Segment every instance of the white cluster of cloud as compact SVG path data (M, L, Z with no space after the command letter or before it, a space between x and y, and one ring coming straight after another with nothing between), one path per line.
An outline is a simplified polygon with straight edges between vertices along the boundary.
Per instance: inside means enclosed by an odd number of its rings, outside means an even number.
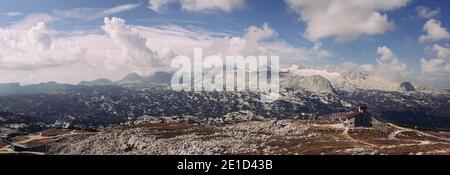
M0 82L18 82L33 83L45 81L54 81L70 83L75 83L82 80L104 77L113 78L118 78L125 74L133 71L145 74L152 70L153 67L160 64L156 59L159 55L155 55L151 49L146 47L146 38L143 37L134 29L126 25L124 20L118 18L106 19L103 28L106 34L80 34L77 32L71 35L61 35L57 32L47 28L46 22L38 22L28 29L18 28L13 26L0 28L0 75Z
M236 37L213 38L212 43L207 50L207 54L214 54L223 57L230 55L231 56L241 55L246 56L252 55L257 56L262 55L269 56L274 55L280 57L282 66L286 66L293 63L306 62L311 62L332 56L331 52L321 49L320 44L318 44L311 48L301 47L295 47L283 41L267 41L277 36L277 32L270 28L266 22L262 27L251 26L246 29L246 33L241 37Z
M423 43L430 42L434 42L442 40L446 40L450 39L450 35L446 28L442 26L441 22L437 20L433 19L429 19L425 24L423 28L423 31L427 33L419 37L419 42Z
M442 46L438 44L434 44L431 49L435 53L436 57L431 59L422 58L421 61L421 68L422 66L421 77L422 79L428 81L438 82L438 84L447 86L450 85L450 80L448 77L450 74L450 50L447 45L447 47Z
M127 25L125 19L114 18L105 18L102 28L105 33L90 33L75 31L71 34L66 33L62 35L56 31L49 29L45 23L38 22L27 29L7 27L0 29L0 82L17 82L34 83L46 81L55 81L67 83L76 83L82 80L87 80L105 77L116 80L131 72L137 72L144 75L160 70L167 70L170 60L176 55L185 55L191 57L195 48L203 48L205 57L211 54L223 56L254 55L279 55L281 59L304 60L312 60L329 56L332 54L320 48L320 44L310 48L292 46L281 40L270 41L277 36L277 32L265 24L261 27L251 26L247 28L242 36L236 36L229 34L217 33L197 28L188 28L172 25L147 27L143 26Z
M261 29L255 26L251 26L246 29L246 32L243 37L230 37L220 38L214 39L209 51L210 54L216 54L220 56L233 55L244 55L242 56L251 55L260 55L264 51L260 44L262 40L270 38L275 36L278 34L274 30L269 27L266 22Z
M427 19L435 17L440 15L441 11L440 12L440 8L437 8L433 10L427 7L423 6L417 6L416 10L419 17Z
M234 9L242 7L245 5L245 0L149 0L149 3L148 8L149 8L154 11L159 12L168 5L174 3L179 3L182 9L188 11L192 12L196 12L214 10L218 10L226 12L230 12Z
M38 23L27 30L17 29L4 29L0 28L0 68L5 69L13 69L26 70L49 67L72 63L78 61L78 58L84 54L84 50L75 43L70 41L65 41L52 39L50 32L47 28L45 23Z
M405 77L409 72L408 73L408 68L406 64L399 61L397 57L388 47L384 46L377 48L377 53L381 55L380 59L377 60L378 64L378 69L377 71L382 74L395 75L397 74L401 77Z
M393 53L391 49L385 46L381 46L377 48L377 52L380 56L380 58L376 60L378 64L358 64L351 62L347 61L342 63L342 68L349 70L353 70L376 75L399 79L404 78L409 78L412 72L409 70L407 65L399 60L399 58Z
M0 82L10 82L14 81L29 82L55 81L73 83L83 80L105 77L115 80L130 72L135 72L146 75L158 70L167 69L171 58L177 55L192 56L194 48L203 48L204 56L213 55L224 56L273 55L280 56L282 66L318 60L335 55L323 48L320 39L332 37L337 41L346 41L355 39L362 35L372 36L384 33L394 28L394 22L388 18L386 12L404 7L410 0L284 0L292 11L299 15L299 19L307 24L303 35L315 43L313 47L297 47L277 38L277 32L266 23L261 26L249 26L241 36L236 34L211 32L200 28L169 25L148 27L144 26L128 25L124 19L106 17L99 33L90 33L83 30L62 34L47 27L47 23L64 18L87 20L92 20L134 9L143 4L124 4L109 8L79 8L61 11L53 11L49 14L40 13L28 14L18 21L7 27L0 28L0 78ZM346 61L341 67L348 69L353 69L372 74L407 77L411 74L406 64L400 61L390 48L383 46L376 48L380 57L375 64L357 64ZM194 12L217 10L227 12L245 6L245 0L149 0L148 8L160 12L169 5L178 4L182 10ZM431 51L437 55L431 59L421 58L421 78L432 81L448 83L450 52L447 45L433 44ZM450 39L450 34L440 21L431 18L439 16L440 8L432 9L422 6L417 6L417 15L428 20L423 27L424 34L418 38L420 43L430 43ZM338 74L330 74L326 71L320 71L305 69L300 70L294 67L302 75L318 74L330 78L336 78ZM22 16L20 12L8 12L6 16Z
M425 48L426 52L430 52L429 54L435 55L435 58L428 59L426 58L420 58L420 64L421 68L420 73L418 80L424 83L431 84L442 87L448 88L450 85L450 80L447 75L450 75L450 50L447 45L443 46L438 44L434 44L431 46L426 46ZM422 29L425 33L418 38L419 42L423 44L428 43L435 43L450 39L450 34L446 28L442 25L441 21L432 18L439 16L441 12L439 8L432 10L430 8L422 6L418 6L416 10L417 10L418 16L429 20L427 20Z
M203 52L204 56L215 55L222 57L231 56L246 56L253 55L257 56L262 55L279 55L283 62L290 60L295 63L302 61L313 60L329 57L333 54L321 48L319 44L311 48L301 47L295 47L283 41L277 40L275 41L271 40L276 38L277 32L271 28L267 23L260 27L255 26L251 26L245 29L245 33L241 36L237 36L229 34L225 34L210 32L202 30L193 30L184 28L177 26L164 26L163 28L147 27L137 27L141 34L148 37L147 44L157 50L168 50L167 46L175 53L188 56L192 56L194 48L203 48Z
M116 59L118 64L130 63L135 71L141 74L145 75L149 75L153 70L149 69L153 67L158 67L162 65L161 59L157 58L157 55L146 45L147 39L140 34L138 30L129 26L125 25L125 20L118 18L113 17L112 19L106 18L104 20L104 24L103 29L111 39L116 46L120 48L120 52L113 56L121 59Z
M368 36L382 34L394 28L394 23L388 19L387 14L383 14L382 12L393 10L406 6L409 0L319 0L284 0L293 11L299 15L299 20L306 22L307 27L304 35L309 39L315 41L323 38L334 37L338 41L346 41L355 39L362 35L370 35Z

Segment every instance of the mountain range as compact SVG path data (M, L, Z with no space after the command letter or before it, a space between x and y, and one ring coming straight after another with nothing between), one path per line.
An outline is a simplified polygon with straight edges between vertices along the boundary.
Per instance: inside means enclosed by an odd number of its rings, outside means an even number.
M262 93L245 91L239 92L175 92L168 86L171 79L171 73L165 72L158 72L146 78L135 73L126 76L121 80L115 82L105 79L81 82L77 85L61 84L53 82L22 86L16 83L0 85L0 111L16 113L34 117L46 122L53 122L57 120L68 120L79 123L93 126L118 123L127 120L130 116L137 117L145 115L154 116L179 116L188 115L202 117L219 117L231 112L238 112L244 110L248 110L258 115L271 118L319 118L324 115L340 112L356 111L358 103L367 103L372 114L381 120L405 126L441 130L450 130L450 96L448 91L416 85L412 83L355 72L342 72L326 70L306 70L302 71L291 71L281 74L280 84L281 88L280 99L272 103L266 103L259 100Z

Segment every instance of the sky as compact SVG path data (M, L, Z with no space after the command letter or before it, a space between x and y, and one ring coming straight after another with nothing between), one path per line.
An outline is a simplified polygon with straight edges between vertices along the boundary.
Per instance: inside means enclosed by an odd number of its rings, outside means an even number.
M93 80L99 78L107 78L117 80L132 72L148 75L156 71L165 70L169 71L170 60L177 55L193 55L193 48L202 48L205 54L230 55L279 55L281 67L289 67L293 64L302 65L319 69L332 65L345 69L381 74L437 87L450 88L450 33L450 1L440 0L227 0L70 0L0 0L0 83L15 82L26 84L53 81L64 83L77 83L83 80Z

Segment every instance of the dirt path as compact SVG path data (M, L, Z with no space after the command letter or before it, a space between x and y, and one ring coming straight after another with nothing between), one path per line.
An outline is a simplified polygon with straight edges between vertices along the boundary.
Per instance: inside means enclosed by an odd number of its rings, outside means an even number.
M442 141L449 142L450 142L450 139L446 138L440 137L430 134L417 130L406 128L391 124L388 125L392 127L393 127L399 130L395 132L394 132L392 136L391 137L395 139L396 137L396 135L400 134L402 132L415 132L424 136L425 136L437 139Z
M401 133L404 132L414 132L420 134L420 135L436 139L442 141L446 142L450 142L450 139L437 136L428 133L413 129L401 127L393 124L387 124L397 130L389 134L388 139L392 140L397 139L396 136ZM373 147L376 147L376 145L357 139L354 138L348 133L350 128L345 126L342 122L337 124L314 124L314 126L319 127L326 128L345 129L342 133L343 136L349 140L356 143L359 143ZM429 144L429 141L424 141L413 139L413 141L416 141L425 144Z
M19 144L19 145L28 143L36 140L51 139L65 137L67 136L78 135L78 133L76 133L76 130L74 130L69 133L60 135L52 136L42 136L40 132L39 135L26 135L27 139L19 142L15 142L14 144ZM0 148L0 153L14 153L14 152L10 147L10 145L3 146L5 147ZM23 152L26 153L28 152ZM29 153L31 153L30 151Z
M343 136L347 139L355 143L357 143L365 145L372 147L376 147L376 145L360 140L353 138L348 132L350 128L345 126L344 123L339 123L335 124L315 124L312 126L327 128L340 129L344 129L344 131L342 133Z
M349 129L349 127L346 127L342 134L343 134L344 137L356 143L358 143L372 147L377 147L376 145L360 140L354 138L348 133Z

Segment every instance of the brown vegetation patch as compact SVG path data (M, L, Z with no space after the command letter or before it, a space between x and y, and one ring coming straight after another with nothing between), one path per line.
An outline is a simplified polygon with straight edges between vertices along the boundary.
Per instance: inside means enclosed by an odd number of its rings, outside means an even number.
M406 155L412 153L416 153L423 152L421 153L430 152L432 151L450 149L450 145L449 144L441 143L436 143L438 144L434 144L414 145L408 145L395 147L384 149L382 151L383 153L393 155Z
M29 137L27 136L19 136L15 137L11 140L14 142L21 142L29 139Z
M53 128L51 129L47 129L41 132L41 136L46 137L51 137L61 135L68 134L74 130L66 129L59 129Z
M356 139L363 140L365 140L371 138L388 138L389 134L390 133L386 133L379 130L370 129L358 128L353 128L355 129L351 129L348 131L349 135Z
M389 135L389 133L378 130L370 129L358 128L354 128L356 129L352 129L348 132L351 137L357 140L358 140L375 145L380 146L393 146L403 144L417 144L418 142L410 140L400 139L388 139Z
M8 145L8 144L3 141L3 139L0 139L0 148L5 146Z
M307 155L331 154L341 154L337 152L340 150L344 150L349 148L353 148L355 146L354 143L346 141L340 141L338 142L330 140L313 140L304 144L301 144L296 147L292 147L287 149L288 153L294 154Z
M266 145L270 148L270 152L276 154L293 154L306 155L329 154L341 154L337 152L344 149L353 148L356 144L347 140L340 135L340 133L334 134L328 135L322 135L314 137L300 137L291 139L273 138L268 141Z
M381 138L377 139L378 138L373 138L369 139L363 140L368 143L373 144L380 147L381 146L393 146L405 144L418 144L419 142L411 140L393 140Z
M450 132L444 132L428 131L423 131L426 133L431 135L440 137L448 139L450 139Z
M286 148L295 147L301 144L304 140L300 139L278 139L274 140L271 140L266 143L266 146L273 147Z
M406 131L399 133L396 137L396 138L401 139L410 139L426 141L439 142L445 141L445 138L443 139L438 138L434 137L432 137L425 135L419 133L414 131Z
M33 140L29 142L24 143L21 145L23 145L30 148L35 147L46 145L56 142L59 139L55 138L49 138L47 139L43 139Z

